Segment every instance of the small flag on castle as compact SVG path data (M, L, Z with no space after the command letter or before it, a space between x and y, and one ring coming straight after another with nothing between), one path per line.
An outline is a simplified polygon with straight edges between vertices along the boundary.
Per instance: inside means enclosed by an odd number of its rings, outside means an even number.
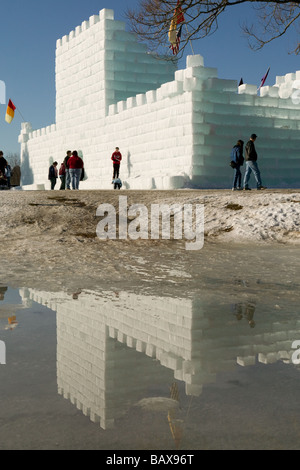
M270 67L269 67L265 75L262 77L260 86L259 86L258 90L263 86L268 76L270 69Z
M169 41L171 44L169 47L171 48L174 55L176 55L179 51L179 47L181 36L182 28L182 24L180 27L178 31L177 30L177 25L178 25L185 22L185 20L183 12L181 6L182 2L181 0L177 0L177 5L174 12L171 22L168 35Z
M9 100L6 112L5 120L7 123L11 123L14 117L14 112L16 108L10 98Z

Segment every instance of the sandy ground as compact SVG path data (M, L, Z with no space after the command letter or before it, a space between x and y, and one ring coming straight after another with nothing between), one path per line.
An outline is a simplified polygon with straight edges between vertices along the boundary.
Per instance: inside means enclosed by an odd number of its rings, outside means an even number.
M150 236L148 240L119 240L100 240L97 236L96 229L101 217L96 215L96 210L101 204L108 203L113 205L118 215L119 196L127 196L127 207L137 204L144 204L151 214L151 204L181 204L204 205L204 246L209 247L221 244L230 245L300 245L300 190L286 190L246 191L233 192L228 190L122 191L58 191L23 191L13 190L0 192L1 204L0 248L6 283L18 277L30 281L34 280L35 287L40 279L44 286L47 278L55 279L55 288L75 282L70 288L77 288L79 278L83 289L91 286L95 279L109 287L115 282L139 283L142 276L159 279L162 266L168 265L180 268L182 277L185 271L183 264L188 265L189 261L200 254L195 251L186 251L186 239L152 240ZM129 216L128 223L132 220Z

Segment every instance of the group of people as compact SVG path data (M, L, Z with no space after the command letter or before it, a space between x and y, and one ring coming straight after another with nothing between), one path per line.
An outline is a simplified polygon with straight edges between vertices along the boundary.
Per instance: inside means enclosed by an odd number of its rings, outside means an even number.
M232 190L234 191L239 190L252 190L249 187L249 181L252 172L256 181L257 190L262 190L267 188L261 184L262 182L259 167L258 169L257 158L258 158L254 143L257 137L257 134L251 134L250 139L247 143L245 147L245 160L243 154L243 147L244 143L242 140L238 140L236 145L233 148L231 152L231 160L230 164L234 170L234 174ZM242 178L241 167L244 163L244 159L246 163L246 167L242 188Z
M248 183L252 172L257 184L257 190L267 189L262 183L260 172L257 162L257 154L254 143L257 137L257 134L251 134L250 138L245 147L245 158L243 157L244 147L244 141L238 140L236 145L232 148L230 165L234 168L234 174L232 190L251 190ZM66 156L59 169L57 168L58 164L56 161L50 166L48 178L51 183L51 190L54 190L58 177L61 181L60 190L70 190L72 185L73 190L79 190L79 182L84 178L84 166L82 158L79 157L78 152L75 150L72 152L68 150ZM113 172L112 183L115 189L119 189L123 186L120 177L120 167L122 156L118 146L116 147L111 157L113 164ZM246 160L246 168L242 187L242 178L241 167ZM1 160L1 151L0 154L0 172L2 171Z
M60 190L71 190L71 185L73 190L79 190L79 182L83 179L84 175L84 166L82 158L80 158L76 150L72 151L68 150L63 162L61 164L59 170L57 161L53 162L53 164L49 167L49 171L48 178L51 184L51 191L55 188L58 178L60 179Z
M73 190L79 190L79 183L84 177L84 166L82 158L80 158L76 150L72 152L67 150L66 156L58 169L58 163L56 160L49 168L48 178L50 181L52 191L55 188L58 178L60 178L60 190L70 190L72 185ZM122 182L119 176L120 172L120 166L122 158L122 155L118 147L116 147L111 157L113 164L113 171L112 184L114 184L114 189L121 189L122 185Z

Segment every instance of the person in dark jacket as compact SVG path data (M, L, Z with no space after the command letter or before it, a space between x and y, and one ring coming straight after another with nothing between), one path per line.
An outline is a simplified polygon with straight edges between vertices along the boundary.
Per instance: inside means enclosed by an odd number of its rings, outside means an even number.
M262 184L261 178L260 171L257 164L257 154L254 143L257 137L257 134L252 134L249 141L247 143L245 149L245 153L246 169L244 177L244 190L250 190L248 184L252 171L255 178L257 185L257 190L267 189Z
M5 169L5 177L6 175L8 189L12 188L11 187L11 182L12 170L10 165L8 163Z
M49 168L48 180L49 179L51 183L51 190L54 190L57 180L58 176L57 165L59 164L55 161Z
M3 151L0 150L0 170L3 174L5 171L5 169L7 165L7 162L3 155Z
M65 189L69 190L71 189L70 184L71 182L69 169L68 165L68 161L72 154L72 153L69 149L66 153L66 157L64 158L65 174Z
M231 162L234 162L234 171L233 185L232 189L233 191L242 189L241 184L241 180L242 174L240 168L243 164L244 160L243 153L243 147L244 143L242 140L238 140L236 145L232 148L231 155Z
M7 165L7 162L3 155L3 151L0 150L0 176L1 182L0 180L1 186L7 184L7 182L5 174L6 169Z

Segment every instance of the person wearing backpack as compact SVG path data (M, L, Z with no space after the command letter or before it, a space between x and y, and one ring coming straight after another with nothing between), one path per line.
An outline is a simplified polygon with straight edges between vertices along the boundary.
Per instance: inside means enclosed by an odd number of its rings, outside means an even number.
M51 184L51 190L54 190L56 183L58 175L57 167L58 163L55 161L49 168L48 179L50 180Z
M242 189L241 184L242 174L240 168L243 164L244 162L243 151L243 147L244 143L242 140L238 140L236 145L232 148L231 155L231 160L230 165L234 170L234 174L232 191L240 190Z

